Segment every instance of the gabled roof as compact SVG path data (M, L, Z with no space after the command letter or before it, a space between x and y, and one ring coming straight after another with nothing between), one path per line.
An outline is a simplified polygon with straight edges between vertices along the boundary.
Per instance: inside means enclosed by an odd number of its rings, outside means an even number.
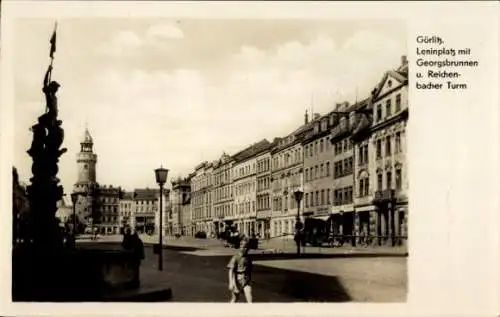
M375 99L377 98L385 83L388 77L390 76L395 79L401 84L402 84L408 79L408 75L409 74L398 71L390 70L391 71L386 71L384 75L377 85L372 93L372 98Z
M234 155L233 156L235 162L241 162L246 160L268 149L271 144L267 139L264 139L248 147Z

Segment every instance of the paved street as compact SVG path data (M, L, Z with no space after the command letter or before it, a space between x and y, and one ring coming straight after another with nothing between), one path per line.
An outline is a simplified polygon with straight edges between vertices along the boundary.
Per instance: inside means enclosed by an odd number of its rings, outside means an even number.
M255 302L283 302L304 301L337 302L355 301L366 302L398 302L405 301L407 285L407 265L406 257L359 257L355 255L344 257L299 259L268 256L262 256L253 250L254 255L253 288ZM141 269L141 284L146 285L165 285L172 288L174 301L187 302L225 302L229 300L229 294L227 288L227 272L225 268L234 250L223 247L219 241L209 239L203 240L178 239L170 240L164 252L164 272L157 271L157 256L153 254L151 246L146 245L145 256ZM118 242L120 237L104 237L98 243L81 241L80 246L87 248L119 248Z

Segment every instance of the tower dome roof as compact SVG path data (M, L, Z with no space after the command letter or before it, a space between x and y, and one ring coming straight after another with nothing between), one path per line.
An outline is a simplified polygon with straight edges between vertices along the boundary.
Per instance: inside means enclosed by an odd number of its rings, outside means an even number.
M82 143L93 143L93 140L87 128L86 127L84 135L82 139Z

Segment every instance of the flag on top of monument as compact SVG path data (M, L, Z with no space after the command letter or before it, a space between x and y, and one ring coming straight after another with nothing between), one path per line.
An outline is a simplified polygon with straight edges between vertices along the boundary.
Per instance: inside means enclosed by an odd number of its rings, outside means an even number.
M51 47L50 52L50 58L53 58L53 55L56 50L56 38L57 22L56 22L52 36L50 40Z

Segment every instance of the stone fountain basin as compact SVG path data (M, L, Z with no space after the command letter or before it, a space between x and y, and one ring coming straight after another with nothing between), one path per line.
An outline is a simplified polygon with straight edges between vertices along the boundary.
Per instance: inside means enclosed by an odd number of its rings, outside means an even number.
M136 258L132 252L120 250L107 250L77 249L69 251L46 254L42 252L32 252L24 250L13 251L13 301L40 301L63 302L100 301L160 301L170 299L171 293L170 289L140 290L139 268Z

